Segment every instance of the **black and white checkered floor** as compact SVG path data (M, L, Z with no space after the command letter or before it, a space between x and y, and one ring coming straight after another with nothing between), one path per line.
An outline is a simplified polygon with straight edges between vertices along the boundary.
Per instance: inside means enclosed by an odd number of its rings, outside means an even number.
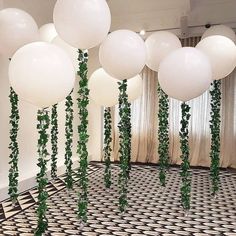
M89 206L88 221L84 228L80 230L80 224L76 216L78 184L75 184L74 189L68 193L65 188L63 176L48 185L50 196L48 200L49 209L48 210L49 228L45 235L58 236L70 235L105 236L113 235L122 236L128 235L132 236L157 235L169 236L173 235L192 235L196 236L207 235L221 235L236 236L236 172L221 171L221 189L216 199L212 198L210 194L210 189L209 172L206 170L192 169L192 207L188 216L184 216L183 212L180 206L180 199L179 186L180 186L179 168L171 168L168 174L168 183L166 188L160 188L158 177L158 168L153 166L133 166L131 177L129 184L129 207L126 213L121 215L117 209L118 195L117 177L119 172L119 168L116 164L112 166L113 172L113 184L111 190L107 191L104 187L103 182L103 165L95 164L89 167L89 177L90 181L89 194ZM34 189L19 196L18 203L13 210L10 201L3 202L0 208L0 235L32 236L37 223L35 214L37 190Z

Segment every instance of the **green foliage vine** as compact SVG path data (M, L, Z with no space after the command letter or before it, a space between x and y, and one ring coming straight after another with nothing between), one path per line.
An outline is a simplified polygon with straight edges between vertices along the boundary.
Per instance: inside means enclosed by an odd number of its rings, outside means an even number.
M78 141L77 152L80 157L80 165L78 173L79 177L79 181L81 190L78 194L79 199L78 204L78 217L81 219L82 223L87 221L88 196L88 179L87 175L88 159L88 154L87 145L89 137L88 132L88 110L89 98L88 79L87 77L88 69L87 65L88 61L88 53L81 50L78 50L79 54L78 58L79 64L79 68L78 75L80 76L78 96L78 104L80 123L78 127L79 139Z
M57 142L58 144L58 119L57 108L57 104L56 104L52 106L51 113L51 143L52 147L51 162L51 176L53 179L57 177L57 161L58 147Z
M9 148L11 152L10 154L10 158L9 165L10 163L9 176L9 186L8 193L13 203L13 204L17 201L18 193L18 181L19 173L18 169L19 151L17 139L19 127L19 119L18 100L18 96L10 86L10 95L9 95L11 106L10 123L11 127L10 132L10 141Z
M47 132L50 123L48 111L45 109L41 109L43 110L38 110L37 118L38 122L37 127L39 135L38 144L38 154L39 156L37 165L40 169L39 173L38 173L36 178L38 186L38 206L37 210L38 222L37 227L35 232L35 236L40 236L44 234L46 230L48 225L48 221L46 217L47 205L46 200L47 202L48 194L46 188L48 181L47 174L46 176L48 158L47 157L49 154L46 147L49 139L49 136Z
M125 212L126 209L128 205L127 196L128 189L127 188L129 176L129 171L130 149L130 141L131 137L130 126L130 108L128 100L127 89L127 80L123 80L122 82L118 82L119 86L119 112L120 120L118 125L119 131L119 144L120 170L118 183L119 185L119 195L120 193L119 202L119 208L121 212Z
M184 102L181 105L181 112L182 116L181 123L181 128L179 133L180 137L181 158L182 160L181 166L181 170L180 174L182 178L181 195L181 200L183 209L187 212L190 208L191 188L191 177L189 167L190 169L189 154L189 132L188 128L189 124L189 120L191 116L190 111L190 106Z
M131 151L132 151L131 147L132 135L132 131L131 116L131 103L129 102L127 102L127 117L128 115L127 122L127 131L129 135L128 144L129 147L128 152L129 150L128 157L128 167L129 165L128 172L128 178L130 178L131 164Z
M66 103L65 101L66 110L65 108L66 113L65 132L66 137L65 150L65 158L66 174L66 178L65 180L67 189L71 189L73 187L72 166L73 162L72 161L72 153L73 135L73 102L71 94L66 97Z
M210 113L211 117L210 121L211 141L211 147L210 154L211 162L210 173L212 184L212 195L216 195L219 190L219 185L220 179L219 174L220 154L220 129L221 119L220 115L221 101L221 81L219 80L215 80L212 84L210 92L211 98L211 111Z
M166 184L166 172L169 167L169 124L168 120L169 116L169 100L168 96L161 88L159 84L158 85L159 106L158 119L159 123L158 132L158 139L159 143L158 150L160 165L159 178L161 186L165 186Z
M112 132L111 134L112 128L111 124L112 122L111 113L111 109L110 107L106 107L104 113L104 148L103 148L105 164L104 180L105 186L106 188L110 188L112 182L111 181L111 154L112 148L111 149L112 136Z

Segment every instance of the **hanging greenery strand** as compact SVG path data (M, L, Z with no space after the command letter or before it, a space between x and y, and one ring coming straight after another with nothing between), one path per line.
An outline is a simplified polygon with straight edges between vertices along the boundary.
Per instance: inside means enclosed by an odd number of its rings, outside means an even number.
M219 80L214 80L212 84L210 92L211 98L211 111L210 113L211 117L210 121L211 139L211 149L210 154L211 162L210 173L212 184L212 194L215 196L219 190L219 183L220 179L219 174L220 154L220 129L221 119L220 115L221 101L221 81Z
M37 164L40 169L39 173L38 173L36 178L38 186L38 206L37 211L38 221L37 228L35 232L35 236L40 236L44 234L46 230L48 225L48 221L46 217L47 205L46 200L47 202L48 194L46 188L48 181L47 174L46 176L48 158L47 157L49 154L46 147L49 139L49 136L47 132L50 123L48 111L45 109L41 109L43 110L38 110L38 114L37 117L38 123L37 127L39 135L38 144L38 153L39 157L38 160L38 164Z
M57 108L57 104L56 104L52 106L51 113L51 144L52 148L51 161L51 176L53 179L57 177L57 161L58 147L57 142L58 144L58 119Z
M127 102L127 117L128 115L127 122L127 131L129 135L128 145L129 147L128 152L129 150L128 157L128 166L129 164L128 173L128 178L130 178L131 165L131 151L132 151L131 147L132 135L132 131L131 116L131 103L129 102Z
M66 137L65 150L65 159L66 173L66 177L65 181L67 189L71 189L73 186L72 167L73 162L72 161L72 153L73 135L73 103L72 96L70 95L66 97L65 105L66 107L65 111L66 111L65 133Z
M189 139L188 141L189 135L188 127L189 125L189 120L191 116L190 113L190 106L183 102L181 105L181 112L182 116L181 123L181 127L179 135L180 135L180 139L181 157L182 161L181 166L181 170L180 174L182 178L181 195L181 200L183 209L184 209L187 213L190 208L191 187L191 178L189 168L190 168L189 155Z
M123 80L122 82L118 82L120 94L119 95L119 112L120 120L118 125L119 131L119 144L120 170L118 183L119 185L119 195L120 193L119 202L119 208L121 212L125 212L126 209L128 205L127 196L128 189L127 191L127 189L129 173L129 169L130 141L129 142L130 136L130 131L128 128L130 120L130 114L128 101L127 88L127 80Z
M111 147L112 137L112 132L111 134L112 129L111 122L112 124L111 115L111 108L107 107L104 111L104 146L103 150L105 163L104 182L106 188L110 188L112 182L111 181L111 151L112 151Z
M169 116L169 99L167 94L163 91L158 82L158 88L159 106L158 119L159 123L158 132L158 142L159 140L158 150L160 166L159 177L160 183L163 188L166 184L166 172L169 167L169 124L168 120Z
M9 172L9 186L8 193L14 205L17 200L18 194L18 181L19 173L18 169L19 151L17 139L19 126L19 119L18 100L18 96L10 86L10 95L9 95L11 106L10 123L11 127L10 132L10 142L9 146L10 152L10 159L9 163L10 167Z
M88 159L88 154L87 145L89 137L88 132L88 111L89 97L88 80L87 76L88 70L87 66L88 58L88 53L81 50L79 50L79 55L78 59L79 63L79 68L78 75L80 76L78 96L78 104L80 123L78 127L79 138L78 143L77 152L80 157L79 178L80 187L80 191L78 195L79 199L78 204L78 216L82 222L87 222L88 192L88 179L87 175Z

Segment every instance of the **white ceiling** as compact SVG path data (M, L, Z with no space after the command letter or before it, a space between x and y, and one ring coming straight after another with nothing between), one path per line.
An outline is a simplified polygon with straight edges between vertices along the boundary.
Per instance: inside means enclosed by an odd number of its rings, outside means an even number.
M139 31L144 28L149 31L164 29L171 29L180 28L180 20L181 16L188 15L188 26L201 26L207 23L215 24L224 23L231 23L228 25L236 28L236 0L107 0L112 13L112 25L111 29L112 31L117 29L124 28L130 29L135 31ZM52 17L53 7L55 3L55 0L3 0L3 7L16 7L28 11L35 19L39 26L52 21ZM200 32L190 28L190 33L197 34ZM0 1L0 8L1 6L1 0Z
M40 26L46 23L52 22L52 14L53 10L56 0L3 0L3 8L9 8L7 7L18 8L26 11L33 16L39 26Z
M188 22L189 26L195 26L204 25L207 23L217 24L222 23L235 22L234 26L236 27L236 0L108 0L113 16L112 26L112 30L119 28L129 28L133 30L138 31L143 28L147 30L156 30L165 29L180 28L180 17L187 15L188 17Z

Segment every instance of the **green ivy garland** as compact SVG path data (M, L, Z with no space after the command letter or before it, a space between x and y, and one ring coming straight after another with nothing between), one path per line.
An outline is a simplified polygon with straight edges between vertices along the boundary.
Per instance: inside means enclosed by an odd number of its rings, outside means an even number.
M47 168L47 164L48 160L47 157L49 154L46 147L49 139L49 136L47 132L50 123L48 111L45 109L41 109L43 110L38 110L38 114L37 117L38 123L37 127L39 135L38 144L38 153L39 157L38 160L38 164L37 164L40 169L40 171L37 175L36 179L38 184L38 206L37 211L38 221L37 228L35 232L35 236L40 236L44 234L46 230L48 225L48 221L46 217L47 205L46 200L47 202L48 194L46 188L46 186L48 182L47 173L46 175Z
M158 132L158 142L159 140L158 152L159 156L160 164L159 178L161 186L165 187L166 183L166 172L169 166L169 154L168 156L169 148L169 125L168 121L169 115L169 100L168 96L161 88L159 84L158 85L159 106L158 119L159 123Z
M19 126L19 119L18 100L18 96L10 86L10 95L9 95L11 106L10 124L11 125L10 136L10 140L9 148L11 151L9 165L10 163L9 176L9 186L8 193L14 205L17 200L18 194L18 181L19 173L18 169L19 151L17 139Z
M122 82L118 82L120 94L119 95L119 112L120 120L118 125L119 131L119 145L120 169L119 178L118 182L120 190L119 191L120 196L119 199L119 208L121 212L125 212L126 209L128 205L127 196L128 189L127 188L129 175L129 171L130 141L130 129L129 131L130 114L128 101L127 88L127 80L123 80Z
M111 122L112 124L111 113L111 108L107 107L104 112L104 148L103 148L105 164L104 180L105 186L106 188L110 188L112 182L111 181L111 154L112 148L111 150L112 134L111 132L112 130Z
M78 204L78 216L81 220L82 224L83 223L87 222L88 195L88 179L87 175L88 159L88 154L87 145L89 137L88 132L88 111L89 97L88 80L87 76L88 70L87 64L88 60L88 53L81 50L78 50L79 54L78 58L79 64L79 68L78 75L80 76L78 96L79 95L77 100L78 102L79 115L80 119L80 124L78 127L79 139L78 141L77 152L80 157L80 165L78 174L79 176L79 181L81 190L78 194L79 199Z
M219 190L219 185L220 179L219 174L220 154L220 129L221 119L220 115L221 101L221 82L220 80L217 80L213 81L212 86L210 91L211 99L211 110L210 114L211 116L210 122L211 138L211 149L210 153L211 161L210 173L212 184L212 194L215 196Z
M130 178L131 164L131 151L132 151L131 147L132 135L132 131L131 116L131 103L129 102L127 102L127 117L128 115L127 120L127 131L129 135L128 144L129 147L128 152L129 150L128 157L128 167L129 165L128 172L128 178Z
M180 174L182 178L181 195L181 200L183 209L184 209L187 213L190 208L191 187L191 178L189 168L190 168L189 155L189 139L188 141L189 135L188 127L189 125L189 120L191 116L190 111L190 106L184 102L181 105L181 110L182 118L180 124L181 122L181 128L179 133L180 137L181 158L182 160L181 166L181 170Z
M56 104L52 106L51 113L51 143L52 147L51 162L51 176L53 179L57 177L57 163L58 145L57 146L58 138L58 119L57 108L57 104Z
M65 150L65 158L66 174L66 178L65 180L67 189L71 189L73 187L72 166L73 162L72 161L72 153L73 135L73 102L71 94L66 97L66 103L65 101L66 110L65 108L66 113L65 132L66 137Z

